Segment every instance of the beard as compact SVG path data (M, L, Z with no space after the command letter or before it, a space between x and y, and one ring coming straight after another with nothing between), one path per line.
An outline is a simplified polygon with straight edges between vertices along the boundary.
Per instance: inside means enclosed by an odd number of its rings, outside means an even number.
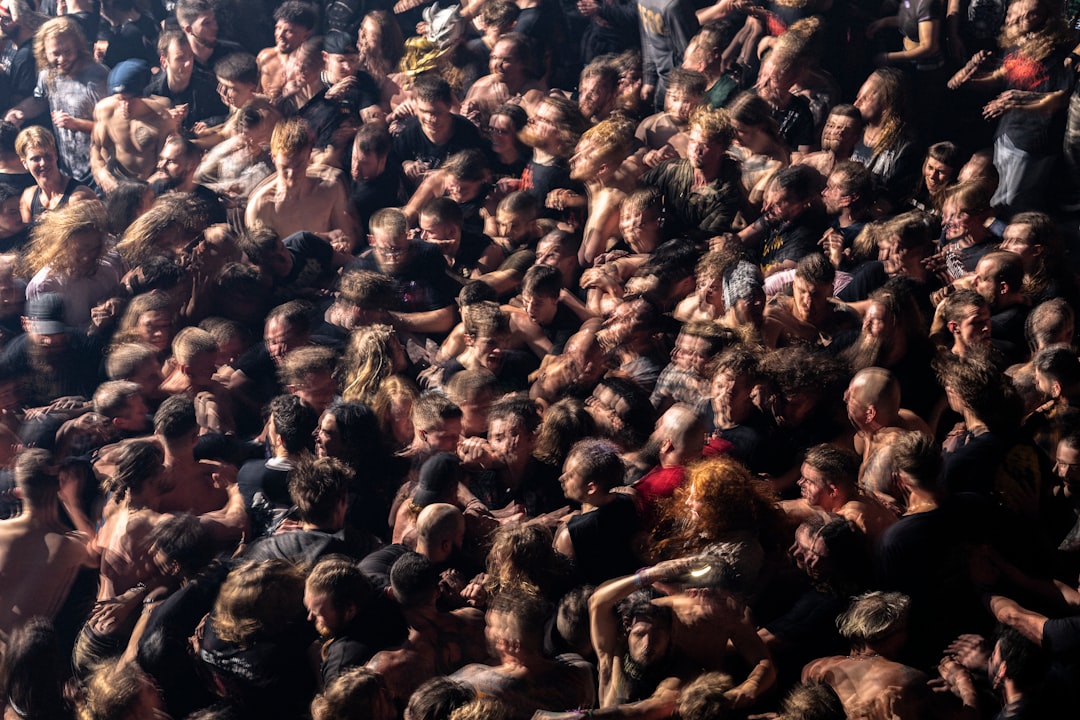
M859 339L846 353L854 372L870 367L882 367L881 362L888 357L892 349L892 341L885 338L862 334Z
M526 125L519 133L519 139L529 147L534 148L544 149L546 138L542 135L536 132L530 125Z

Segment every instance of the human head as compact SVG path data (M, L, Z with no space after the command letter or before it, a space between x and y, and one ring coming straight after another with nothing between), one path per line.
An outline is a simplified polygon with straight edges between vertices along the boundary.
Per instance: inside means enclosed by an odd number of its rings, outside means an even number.
M338 393L334 374L337 367L337 354L332 348L311 345L294 349L287 353L278 367L278 372L281 383L288 393L295 394L320 413L328 407Z
M1054 400L1074 398L1080 388L1080 360L1073 349L1067 345L1052 345L1039 350L1032 359L1036 384L1040 392L1046 397Z
M817 681L812 681L795 685L785 698L781 707L781 719L786 720L846 720L847 715L837 693L828 683Z
M994 634L994 644L989 663L988 671L992 685L995 690L1003 690L1004 681L1008 679L1021 691L1032 692L1040 688L1051 667L1052 659L1045 649L1027 637L1019 629L1003 624L998 626Z
M624 377L610 375L601 379L586 401L586 406L601 435L618 443L625 448L638 448L646 441L653 427L654 411L648 400L648 394L636 383Z
M154 681L133 662L123 662L117 659L107 661L95 667L91 675L86 681L84 706L85 716L97 720L125 720L136 717L143 718L166 717L163 699Z
M878 367L868 367L858 371L852 379L844 396L849 420L859 431L872 431L892 424L900 409L901 392L899 382L889 370Z
M50 79L57 75L70 76L86 63L92 60L89 44L78 23L74 18L66 15L51 19L44 23L34 35L33 50L38 71L46 70Z
M954 351L959 350L966 352L973 348L984 348L990 344L990 307L985 298L974 290L960 290L948 296L941 307L940 314L945 323L946 330L950 333Z
M194 66L194 56L187 38L182 31L174 29L162 31L158 39L157 49L161 68L165 71L170 81L180 86L186 86L190 80Z
M493 451L509 465L515 465L528 459L535 448L536 434L541 422L539 409L535 401L520 393L504 396L493 403L488 414L488 435Z
M315 6L299 0L286 0L274 11L273 16L275 23L275 46L278 52L284 55L288 55L298 49L300 45L310 37L316 25L318 18L318 14Z
M445 563L461 550L464 540L466 525L463 512L451 503L435 502L423 507L416 519L417 551L422 553L433 563ZM453 498L457 487L456 483L447 489L447 494ZM460 465L454 479L460 476Z
M577 144L575 153L570 160L572 178L579 181L586 181L597 177L606 178L616 171L622 162L631 152L635 144L634 124L620 116L603 120L584 132Z
M768 151L770 142L782 142L777 124L772 115L772 107L760 96L748 90L737 95L728 108L735 133L735 138L739 145L754 153L763 153Z
M654 588L648 587L634 592L616 606L616 611L627 638L628 654L635 663L645 668L659 664L666 659L671 648L672 609L653 603L660 595Z
M687 153L693 168L707 172L715 172L735 137L734 127L727 112L723 110L713 110L705 105L694 110L690 118L689 142Z
M93 276L97 272L99 263L106 250L106 232L107 220L101 203L92 201L72 203L43 215L31 233L31 243L25 252L24 262L30 277L46 265L50 267L52 275L73 278Z
M243 52L237 52L218 61L213 68L218 84L218 92L223 102L231 109L239 109L247 105L253 97L259 81L259 72L256 59L253 55Z
M405 710L405 720L448 720L454 710L465 705L475 699L475 693L470 686L454 681L447 677L435 677L421 684L410 697Z
M294 300L274 307L266 317L263 339L268 353L278 366L288 352L308 344L310 336L312 306L304 301Z
M366 667L362 666L347 669L325 687L314 699L311 705L311 715L314 720L346 720L360 716L374 720L393 720L395 713L389 690L382 675Z
M821 145L823 149L831 152L838 158L848 158L861 138L863 129L863 120L859 110L852 104L838 104L831 109L823 127L821 138Z
M963 182L948 188L945 192L942 209L944 237L947 242L984 233L985 223L992 212L990 202L993 194L988 186L980 182Z
M1029 314L1025 323L1025 333L1028 340L1029 347L1033 353L1046 346L1061 343L1070 344L1075 334L1075 318L1074 311L1069 303L1062 298L1054 298L1036 306Z
M619 71L606 55L596 58L583 68L579 81L579 95L578 106L583 116L590 121L599 121L607 118L614 106L616 100L619 81Z
M313 435L316 431L318 420L318 413L308 404L295 395L285 394L273 398L269 405L270 415L269 419L272 424L272 436L276 436L287 453L297 455L304 451L314 451Z
M391 588L395 598L403 608L408 609L424 607L434 603L438 591L440 579L438 571L430 559L415 552L407 552L399 557L393 564L390 571Z
M158 481L164 471L163 465L164 455L159 445L154 442L146 440L134 440L120 448L117 454L116 468L112 476L103 481L103 489L107 492L113 493L119 503L133 496L145 497L164 490Z
M195 517L187 513L169 515L152 528L150 538L156 567L167 575L180 578L190 578L207 566L214 556L215 548L207 528Z
M793 222L820 202L820 174L809 165L797 164L780 169L774 176L765 192L763 212L775 221Z
M827 177L824 188L821 193L827 213L838 214L846 208L852 211L861 211L869 207L873 200L873 176L865 166L855 161L845 160L837 163Z
M776 52L771 52L762 60L755 88L760 96L772 105L778 107L786 107L788 96L798 77L798 70L796 66L796 58L788 54Z
M937 195L944 191L947 186L954 182L962 164L959 147L954 143L946 141L933 144L928 148L921 171L923 182L931 196Z
M942 462L940 448L929 435L919 432L905 432L893 443L893 466L900 475L903 482L910 487L932 492L936 489Z
M182 372L188 377L192 387L202 390L210 387L216 367L217 341L207 332L195 327L186 327L177 334L172 342L173 356Z
M391 375L406 369L405 353L391 326L379 324L358 328L351 333L342 365L343 385L342 397L348 401L371 402L377 392L382 381Z
M389 133L380 123L364 123L356 133L353 146L352 175L354 180L370 181L379 177L385 170L391 146L391 138Z
M589 126L578 106L569 99L556 95L548 95L540 102L529 119L527 126L521 135L524 142L533 147L539 147L560 158L570 158L581 135Z
M49 451L38 448L27 448L16 456L14 472L14 480L22 502L32 509L45 509L56 504L59 485L58 476L53 465L53 456Z
M574 444L566 458L560 481L565 496L570 500L578 502L585 502L595 496L607 495L615 487L623 484L625 467L619 453L618 447L609 441L597 438L587 438Z
M198 426L194 403L191 398L181 395L174 395L162 402L154 416L153 423L155 434L163 440L167 446L183 439L187 439L192 448L195 442Z
M685 127L689 120L691 112L702 104L704 94L707 87L707 79L701 72L683 67L675 67L668 74L666 92L664 98L664 110L673 121L680 127Z
M714 409L725 409L732 419L739 421L748 417L753 409L752 392L760 377L760 356L747 345L739 344L731 347L722 352L715 361L711 387L712 405Z
M491 599L488 606L486 634L489 646L496 657L506 660L513 658L525 658L542 654L546 624L551 609L546 601L540 596L517 589L504 589Z
M1064 497L1071 500L1075 504L1080 497L1080 432L1073 431L1058 441L1056 448L1053 469L1054 474L1061 483L1061 492Z
M443 394L434 392L423 393L414 403L411 416L416 438L422 446L433 450L455 453L461 432L461 409Z
M369 242L380 270L386 274L393 275L402 271L407 267L411 254L410 244L407 234L408 222L403 213L395 208L383 208L373 214L369 223L370 227Z
M335 458L324 457L320 458L302 458L288 476L289 496L298 509L298 514L302 522L315 528L336 531L343 527L349 487L354 477L353 471L341 461Z
M330 555L319 560L314 566L306 579L303 596L303 603L308 613L309 620L313 622L320 635L326 637L335 637L344 632L357 614L367 607L375 592L370 581L356 563L341 555Z
M1001 309L1016 302L1014 298L1022 291L1024 272L1021 257L1015 253L1006 251L991 251L978 260L974 273L974 282L975 290L986 299L992 309Z
M840 633L851 645L854 650L889 648L895 652L903 641L907 629L910 598L902 593L894 592L873 591L854 598L845 612L836 620ZM900 644L894 644L898 639Z
M812 505L821 508L827 512L834 512L854 495L857 484L861 458L852 451L827 443L812 447L806 454L798 484L803 497Z
M727 694L735 685L734 680L729 675L719 672L710 672L700 675L685 687L680 697L677 708L678 716L684 720L725 720L730 717L734 717L732 703Z
M136 433L145 431L149 425L147 408L142 396L140 386L133 382L120 380L102 383L95 392L93 397L94 411L106 418L114 427L123 432Z
M204 48L211 48L216 45L218 30L218 26L213 5L209 0L180 0L176 6L176 16L180 27L187 36L192 44L197 44Z
M832 297L835 277L835 267L822 253L814 253L803 258L797 263L793 285L793 308L795 316L804 321L813 324L821 322L829 308L828 300Z
M1024 212L1013 215L1005 229L999 249L1015 253L1021 257L1025 273L1025 291L1029 294L1038 294L1045 289L1048 273L1064 256L1064 246L1056 223L1049 215L1039 212Z

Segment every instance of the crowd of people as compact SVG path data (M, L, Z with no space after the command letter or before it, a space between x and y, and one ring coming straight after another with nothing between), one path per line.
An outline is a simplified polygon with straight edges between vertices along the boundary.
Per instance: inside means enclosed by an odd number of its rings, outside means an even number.
M1080 707L1080 410L1075 244L1080 195L1080 8L1047 0L860 3L825 0L472 0L458 4L285 0L0 0L0 702L5 718L495 720L808 718L1043 718Z

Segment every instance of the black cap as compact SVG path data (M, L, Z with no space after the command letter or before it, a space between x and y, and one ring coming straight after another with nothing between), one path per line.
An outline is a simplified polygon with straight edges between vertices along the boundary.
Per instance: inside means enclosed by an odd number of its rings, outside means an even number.
M355 36L343 32L339 30L332 30L324 36L323 43L323 50L329 54L354 55L359 53L356 41Z
M433 455L420 467L418 485L413 496L413 503L417 506L422 508L440 501L454 492L462 474L459 458L453 453L444 452Z

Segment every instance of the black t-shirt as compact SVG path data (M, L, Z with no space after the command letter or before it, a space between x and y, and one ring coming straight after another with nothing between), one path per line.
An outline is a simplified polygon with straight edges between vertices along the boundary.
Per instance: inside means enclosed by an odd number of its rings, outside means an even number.
M489 148L476 126L463 116L452 115L451 120L453 127L449 140L443 145L436 145L424 134L418 118L412 117L407 120L402 130L393 140L393 148L395 156L402 161L418 161L426 163L431 170L440 167L450 155L468 149L478 149L488 154Z
M188 105L188 110L182 122L183 128L188 131L196 122L205 122L211 126L224 121L228 114L228 110L217 92L217 83L213 76L200 67L194 67L188 85L183 91L172 91L168 85L166 72L162 71L153 76L146 89L146 94L164 97L172 101L174 107L183 104Z
M787 261L796 262L809 255L819 251L819 243L828 225L828 220L824 213L819 211L808 211L794 221L784 223L768 234L762 248L761 264L767 274L770 268Z
M448 267L447 271L454 280L462 285L470 281L472 272L477 270L479 261L483 255L492 244L492 240L487 235L464 232L461 237L459 249L454 258L455 262L453 267Z
M565 506L566 500L558 480L561 470L532 457L526 467L521 484L515 491L509 490L501 481L498 473L494 471L483 471L470 475L468 483L470 489L485 506L491 509L500 509L513 502L523 505L529 517L535 517Z
M459 288L456 282L449 276L444 258L438 250L430 245L418 241L412 243L410 249L411 257L407 266L397 275L389 276L394 282L398 301L396 310L402 312L419 312L442 309L453 303ZM373 251L369 249L359 256L351 265L356 268L385 274L380 268Z
M0 253L18 252L24 248L30 241L30 226L23 227L23 229L4 238L0 238Z
M333 259L334 253L332 246L324 239L310 232L302 231L287 236L283 241L286 250L293 256L293 267L287 277L274 279L274 293L276 298L283 302L294 298L302 291L325 286L334 275Z
M247 51L243 46L235 42L219 38L213 51L205 63L200 62L197 57L195 59L196 67L200 67L212 73L217 62L233 54L240 53L246 53Z
M546 201L549 193L557 189L569 189L581 195L584 191L583 186L570 178L569 162L559 159L552 165L545 165L530 160L521 176L520 190L536 198L540 206L541 216L556 219L566 219L568 215L575 213L577 209L561 211L546 207Z
M575 563L580 579L589 584L598 585L613 578L629 575L635 572L640 562L632 549L632 540L639 527L639 520L635 503L628 495L613 494L612 501L589 512L573 517L566 526L574 549Z
M792 95L789 103L786 108L772 111L773 117L776 122L780 134L790 150L796 150L801 146L815 146L819 140L815 137L815 122L808 100L798 95Z
M150 67L154 67L158 62L157 43L159 32L158 27L152 18L146 15L141 15L134 20L116 27L107 21L100 22L98 39L109 43L102 63L111 68L126 59L141 59L147 62Z
M374 179L365 181L360 179L354 180L351 197L353 205L357 212L362 228L367 230L370 218L376 211L388 207L399 207L405 204L410 196L407 180L399 162L389 161L383 173Z

